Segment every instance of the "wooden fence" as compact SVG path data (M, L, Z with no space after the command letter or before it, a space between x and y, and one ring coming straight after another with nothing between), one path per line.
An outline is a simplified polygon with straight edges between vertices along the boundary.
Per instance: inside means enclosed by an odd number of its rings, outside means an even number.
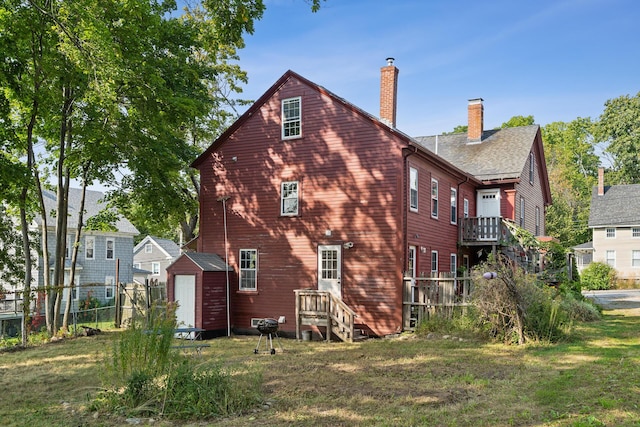
M469 305L471 286L470 276L457 277L452 273L440 273L439 277L412 277L405 274L403 281L403 330L413 330L424 320L428 320L430 316L451 316L456 307L465 307Z

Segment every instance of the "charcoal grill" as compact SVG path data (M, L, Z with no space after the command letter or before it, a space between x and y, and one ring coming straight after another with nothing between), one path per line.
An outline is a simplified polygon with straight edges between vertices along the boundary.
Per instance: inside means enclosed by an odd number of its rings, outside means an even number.
M281 351L284 351L280 343L277 333L279 326L278 321L274 319L269 318L265 318L258 321L256 327L260 334L259 340L257 345L254 351L254 354L258 354L260 351L260 345L264 336L265 340L265 352L272 354L272 355L276 353L276 350L273 345L273 337L275 337L277 343Z

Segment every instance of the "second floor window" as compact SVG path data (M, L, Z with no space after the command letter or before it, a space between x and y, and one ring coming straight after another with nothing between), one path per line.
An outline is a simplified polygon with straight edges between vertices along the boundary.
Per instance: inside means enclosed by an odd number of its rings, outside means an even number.
M535 165L535 157L533 153L533 152L530 153L529 166L529 181L532 185L534 183Z
M468 218L469 216L469 203L468 199L465 198L463 202L463 214L464 218Z
M106 241L106 258L107 260L111 260L115 259L115 240L112 238L107 238Z
M283 182L281 185L281 215L286 216L293 216L298 214L298 181L291 181L289 182Z
M85 236L85 259L94 259L95 253L95 237L93 236Z
M453 188L451 188L451 223L456 225L457 221L457 190Z
M540 235L540 226L541 222L540 213L540 208L538 207L536 207L535 216L536 214L535 221L535 235L538 236Z
M639 237L640 237L640 228L632 228L632 237L636 238Z
M431 202L432 200L431 206L432 204L431 216L434 218L438 218L438 182L436 179L432 179L431 186Z
M616 236L616 229L614 228L606 228L606 238L615 238Z
M160 273L160 263L158 262L152 262L152 275L159 275Z
M519 226L522 228L526 227L525 226L525 200L522 196L520 199L520 209Z
M413 211L418 211L418 171L414 168L410 168L410 209Z
M257 288L257 249L240 249L240 267L239 265L240 278L239 289L253 291Z
M282 101L282 138L285 139L296 138L301 136L301 100L300 96L295 98L286 99Z

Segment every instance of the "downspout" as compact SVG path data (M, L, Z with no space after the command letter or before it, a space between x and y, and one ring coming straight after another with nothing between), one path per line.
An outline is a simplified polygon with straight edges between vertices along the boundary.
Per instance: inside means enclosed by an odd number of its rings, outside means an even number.
M225 253L225 257L226 291L226 305L227 327L227 336L230 337L231 336L230 323L230 285L229 273L228 254L228 242L227 227L226 206L226 202L230 196L222 196L217 199L218 201L222 201L223 209L223 219L224 235Z

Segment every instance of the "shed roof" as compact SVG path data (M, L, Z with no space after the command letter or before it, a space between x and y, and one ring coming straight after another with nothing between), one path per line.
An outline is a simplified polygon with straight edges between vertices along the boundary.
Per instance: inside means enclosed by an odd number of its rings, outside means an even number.
M185 252L169 266L167 268L168 271L179 259L185 257L204 272L221 271L233 271L233 268L225 263L223 259L216 254L199 252Z

